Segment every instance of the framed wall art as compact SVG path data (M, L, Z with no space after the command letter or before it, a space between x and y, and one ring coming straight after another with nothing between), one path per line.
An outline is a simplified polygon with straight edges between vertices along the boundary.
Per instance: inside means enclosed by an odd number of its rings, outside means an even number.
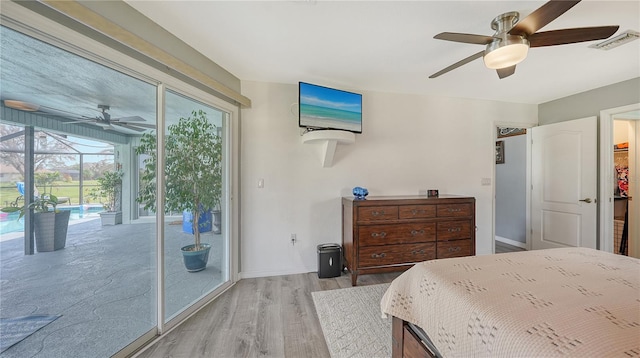
M495 152L496 160L496 164L502 164L505 162L504 151L504 141L496 141L496 147Z
M526 128L504 128L498 127L497 130L497 138L501 138L526 134L527 130Z

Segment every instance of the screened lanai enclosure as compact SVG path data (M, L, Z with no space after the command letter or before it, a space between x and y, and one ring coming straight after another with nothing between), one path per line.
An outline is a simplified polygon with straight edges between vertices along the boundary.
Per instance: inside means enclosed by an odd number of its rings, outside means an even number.
M53 195L61 202L56 208L71 211L70 220L97 218L104 209L104 197L99 195L97 179L110 171L116 171L114 159L114 146L110 144L42 130L34 130L32 134L22 126L0 124L0 157L2 168L0 179L0 208L19 208L25 204L25 178L31 178L35 187L33 197L43 197ZM8 213L3 211L0 222L0 233L5 239L12 236L22 235L25 228L23 220L19 220L20 211ZM25 254L34 254L33 245L28 240L25 244ZM33 147L28 150L34 154L25 158L25 147L31 143Z
M41 229L38 207L25 211L21 218L18 212L0 214L0 350L3 357L107 357L125 352L135 342L148 341L186 316L201 302L230 283L230 250L228 224L228 157L229 113L207 102L207 98L192 95L148 75L143 75L63 42L14 24L0 26L0 54L0 206L19 208L55 196L60 203L44 210L49 214L69 212L63 246L41 250L38 230L53 235L58 233L58 218L50 229ZM216 139L216 156L194 174L208 179L204 191L215 194L213 203L197 197L205 222L197 222L201 244L211 247L203 270L191 272L185 267L181 248L194 243L193 212L181 209L194 198L174 195L175 188L166 185L187 174L185 168L177 170L166 151L178 135L171 130L179 123L192 121L194 113L202 113L208 137ZM108 198L98 190L107 173L118 173L114 202L122 220L117 225L103 225L100 214L105 211ZM182 158L195 157L208 149L206 145L186 153ZM26 326L28 334L16 334Z

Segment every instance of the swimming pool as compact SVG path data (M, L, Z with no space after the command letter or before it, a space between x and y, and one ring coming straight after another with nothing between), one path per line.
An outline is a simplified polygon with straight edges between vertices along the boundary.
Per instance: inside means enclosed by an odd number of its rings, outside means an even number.
M59 210L71 210L70 221L75 220L92 217L99 217L98 213L104 211L103 205L84 204L86 205L81 205L58 207ZM9 213L4 213L0 212L0 235L15 232L20 232L24 230L24 218L18 220L19 212Z

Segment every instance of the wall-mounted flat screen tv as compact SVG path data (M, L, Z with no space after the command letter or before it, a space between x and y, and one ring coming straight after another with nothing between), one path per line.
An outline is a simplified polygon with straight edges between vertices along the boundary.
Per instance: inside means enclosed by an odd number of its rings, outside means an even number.
M340 90L307 83L299 82L299 126L312 130L325 129L343 130L358 133L362 133L362 95L355 93Z

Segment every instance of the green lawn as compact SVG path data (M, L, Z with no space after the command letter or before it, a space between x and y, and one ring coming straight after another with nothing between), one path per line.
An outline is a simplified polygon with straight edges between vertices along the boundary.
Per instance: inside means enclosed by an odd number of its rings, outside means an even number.
M66 197L70 198L70 205L79 205L79 182L77 181L66 182L60 181L53 184L52 194L59 197ZM14 182L0 182L0 206L3 207L14 201L20 195ZM89 203L90 199L88 195L91 189L98 185L96 180L89 180L84 182L84 199L85 203ZM41 188L37 189L42 192Z

